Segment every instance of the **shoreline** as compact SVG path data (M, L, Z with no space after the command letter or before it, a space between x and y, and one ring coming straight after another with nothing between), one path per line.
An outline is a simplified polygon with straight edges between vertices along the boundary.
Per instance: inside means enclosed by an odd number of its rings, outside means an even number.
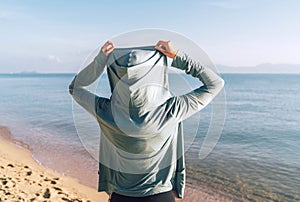
M92 202L96 201L100 202L108 201L108 195L104 192L99 192L94 188L84 184L77 179L63 174L54 170L54 169L43 166L42 163L34 159L30 150L30 146L13 138L13 136L7 127L0 125L0 183L0 201L9 201L13 200L24 201L38 201L42 200L47 201L51 200L60 201L88 201ZM216 201L223 202L235 201L212 191L214 190L199 189L195 189L187 183L186 187L184 199L175 199L182 202L189 201L197 201L214 202Z

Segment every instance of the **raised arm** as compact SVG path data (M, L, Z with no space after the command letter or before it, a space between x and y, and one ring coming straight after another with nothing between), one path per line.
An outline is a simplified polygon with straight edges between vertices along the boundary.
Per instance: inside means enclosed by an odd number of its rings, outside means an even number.
M196 89L183 95L174 97L168 100L168 107L169 113L179 121L183 120L191 116L202 109L210 103L213 99L220 91L224 85L224 80L219 76L211 70L205 67L201 66L199 62L194 61L188 54L180 50L175 49L169 42L158 42L157 49L166 55L174 59L173 60L171 66L184 70L188 74L199 79L203 84L203 85Z
M113 51L114 47L113 43L109 41L107 41L102 47L99 53L89 65L87 66L76 75L69 86L69 92L77 103L79 104L95 117L96 115L95 109L95 105L100 101L105 101L106 99L107 98L102 98L97 96L86 89L84 87L89 85L91 84L104 72L107 60L109 54Z

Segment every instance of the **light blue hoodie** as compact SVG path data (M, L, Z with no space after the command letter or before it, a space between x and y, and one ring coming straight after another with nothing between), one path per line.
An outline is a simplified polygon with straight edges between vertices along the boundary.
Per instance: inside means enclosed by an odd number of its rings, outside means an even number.
M101 51L89 65L76 75L69 88L71 94L76 101L93 115L97 120L101 129L101 134L99 168L99 182L98 191L106 191L109 195L113 192L124 195L140 197L175 190L179 198L183 198L185 183L184 147L182 121L204 108L218 93L222 89L224 82L217 74L194 61L185 53L179 50L172 62L171 66L184 70L188 74L200 79L204 85L184 95L178 96L171 96L169 89L167 67L167 57L152 46L116 48L108 57ZM108 99L93 94L84 88L94 82L103 72L106 67L112 94Z

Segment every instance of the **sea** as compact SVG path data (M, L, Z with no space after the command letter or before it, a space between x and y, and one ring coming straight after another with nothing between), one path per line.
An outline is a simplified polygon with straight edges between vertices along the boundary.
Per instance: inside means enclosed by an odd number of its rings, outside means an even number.
M220 74L225 81L222 103L222 111L213 110L214 104L210 104L205 108L195 115L185 120L183 124L186 144L185 151L187 170L187 185L195 189L209 190L232 198L237 201L300 201L300 74ZM78 105L69 94L68 87L75 74L49 74L29 73L27 74L0 74L0 124L8 127L15 139L24 143L32 153L35 160L41 164L65 175L77 178L83 183L97 189L98 173L98 159L97 155L100 136L95 119ZM176 94L183 94L201 85L200 81L186 75L170 74L169 78L171 87L177 90ZM212 127L221 127L210 152L205 156L198 155ZM101 96L110 97L110 91L107 76L103 75L91 90ZM187 83L188 88L183 88L177 77L183 78ZM84 127L94 128L94 132L83 135ZM217 117L223 117L220 124L214 126L213 120Z

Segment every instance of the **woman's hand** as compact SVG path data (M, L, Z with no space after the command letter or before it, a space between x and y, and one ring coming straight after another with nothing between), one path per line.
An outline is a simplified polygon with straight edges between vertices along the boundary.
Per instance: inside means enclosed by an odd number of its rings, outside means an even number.
M176 56L178 49L173 46L170 41L161 41L161 40L156 44L155 49L156 49L163 53L165 55L173 59Z
M114 50L114 46L113 42L109 41L107 41L101 48L101 49L105 54L107 56Z

